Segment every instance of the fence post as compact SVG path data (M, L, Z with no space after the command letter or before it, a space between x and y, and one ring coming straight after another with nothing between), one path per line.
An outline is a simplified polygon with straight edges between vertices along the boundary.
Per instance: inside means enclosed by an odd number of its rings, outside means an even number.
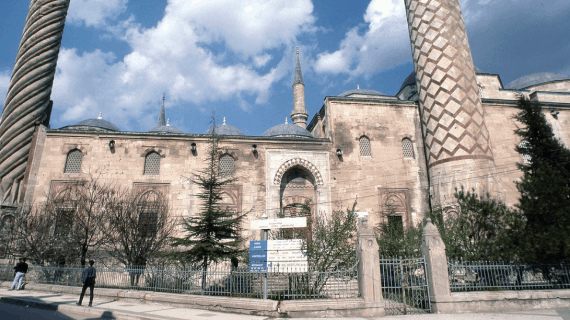
M361 298L366 302L377 302L379 306L383 303L379 257L379 248L374 231L368 224L367 218L360 218L356 244L357 258L359 260L358 269L358 285Z
M426 280L427 278L431 304L431 310L434 314L439 312L437 305L438 302L442 303L450 300L451 296L447 261L445 250L445 245L442 240L441 236L436 226L432 224L431 219L428 218L422 234L422 239L421 250L426 262Z

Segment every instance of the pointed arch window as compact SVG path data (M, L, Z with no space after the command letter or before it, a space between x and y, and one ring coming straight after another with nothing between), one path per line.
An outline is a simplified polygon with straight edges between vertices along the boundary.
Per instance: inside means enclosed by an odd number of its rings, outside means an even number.
M232 177L234 173L235 166L234 165L234 159L231 155L227 154L225 154L220 157L219 162L219 176L223 178L224 177Z
M371 155L371 147L370 140L369 138L365 136L361 136L359 140L360 142L360 156L366 156L370 157Z
M404 138L402 141L402 145L403 157L406 158L415 158L412 141L408 138Z
M80 150L76 149L70 151L67 155L64 171L64 173L80 173L81 169L82 160L83 154Z
M159 217L161 213L162 205L161 197L157 192L153 191L148 191L141 195L137 201L138 221L139 235L144 238L150 238L155 237L158 231L158 227Z
M156 152L151 152L146 155L145 160L144 171L144 175L157 175L159 174L160 166L160 155Z

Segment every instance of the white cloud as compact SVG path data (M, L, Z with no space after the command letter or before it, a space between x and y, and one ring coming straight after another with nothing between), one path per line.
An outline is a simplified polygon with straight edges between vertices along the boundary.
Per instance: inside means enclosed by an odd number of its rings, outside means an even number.
M101 111L120 119L124 124L130 120L143 118L146 110L157 108L157 99L166 91L170 105L192 104L196 106L209 102L232 100L241 108L248 109L254 103L261 104L268 100L272 86L290 72L290 54L276 61L270 51L290 48L291 55L298 35L313 28L312 4L310 0L250 0L236 1L230 0L204 1L170 0L166 8L165 15L155 27L143 29L131 20L116 24L114 34L123 27L120 38L129 44L132 52L117 60L114 54L100 51L82 53L74 49L61 50L52 96L56 107L63 113L59 120L68 122L95 116ZM263 73L256 69L267 68Z
M222 40L232 51L247 55L258 54L264 50L277 47L282 44L294 42L297 35L304 29L312 25L314 21L312 14L313 6L311 0L293 0L289 1L279 0L268 1L264 0L242 0L238 1L224 0L210 1L202 0L171 0L167 8L167 16L175 17L191 21L191 25L197 28L196 34L199 41L211 44Z
M89 27L100 27L105 26L110 19L113 20L127 9L127 4L128 0L71 0L67 20L68 21L73 24L84 24Z
M2 106L2 108L5 101L6 95L8 91L10 79L10 74L7 70L6 72L0 72L0 98L1 96L0 106Z
M404 4L402 0L371 0L364 17L367 28L361 35L361 28L356 27L348 31L345 37L341 42L338 51L318 53L314 68L316 72L333 74L344 73L356 76L370 73L394 66L411 58Z

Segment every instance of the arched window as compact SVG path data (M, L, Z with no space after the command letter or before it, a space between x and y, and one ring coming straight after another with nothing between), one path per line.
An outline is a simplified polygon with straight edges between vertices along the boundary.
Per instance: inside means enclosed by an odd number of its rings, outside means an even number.
M371 156L371 147L370 140L369 138L365 136L361 136L359 140L360 142L360 155L363 156Z
M54 200L53 204L55 208L56 212L55 224L54 233L57 237L62 238L67 238L71 232L73 226L74 218L76 214L77 206L77 194L78 190L74 187L70 187L62 191L58 195Z
M406 138L405 137L402 141L402 145L403 155L404 158L415 158L413 149L413 145L410 139Z
M82 160L83 154L80 150L76 149L74 149L67 154L67 157L64 170L64 173L80 173L81 169Z
M225 154L220 157L219 162L219 176L222 177L229 177L233 176L234 172L234 159L230 154Z
M6 215L1 219L0 226L0 257L7 258L10 253L10 249L12 245L12 241L14 236L13 232L14 224L14 217L11 215Z
M160 155L156 152L151 152L147 154L145 158L144 175L157 175L159 174L160 164Z
M528 141L523 139L519 144L519 149L520 147L523 151L522 154L523 164L526 165L530 165L532 161L532 159L530 155L526 152L523 150L528 150L529 147L530 149L530 145Z
M154 191L148 191L140 196L137 202L139 235L144 238L149 237L155 237L158 229L158 222L162 207L160 195Z

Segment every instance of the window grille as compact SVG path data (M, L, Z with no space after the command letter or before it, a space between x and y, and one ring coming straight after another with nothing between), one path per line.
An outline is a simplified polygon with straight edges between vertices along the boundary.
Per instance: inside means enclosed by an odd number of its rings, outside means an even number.
M371 156L371 146L369 138L365 136L361 136L363 137L360 137L360 155L363 156Z
M410 139L405 138L405 139L402 140L403 158L415 158L413 149L413 145Z
M150 191L140 196L137 204L139 216L138 220L139 228L139 235L143 237L154 237L158 230L158 222L160 211L161 203L160 196L156 192Z
M145 175L157 175L159 174L160 164L160 156L159 154L155 152L150 152L145 158L144 176Z
M522 153L523 164L527 165L531 164L532 160L531 156L525 152ZM522 140L519 144L519 148L526 150L530 147L530 145L527 140Z
M80 150L76 149L74 149L68 153L64 170L64 173L80 173L81 169L82 159L83 154Z
M221 156L219 162L219 173L220 177L229 177L233 176L234 172L234 160L232 156L228 154L224 154L226 155Z

